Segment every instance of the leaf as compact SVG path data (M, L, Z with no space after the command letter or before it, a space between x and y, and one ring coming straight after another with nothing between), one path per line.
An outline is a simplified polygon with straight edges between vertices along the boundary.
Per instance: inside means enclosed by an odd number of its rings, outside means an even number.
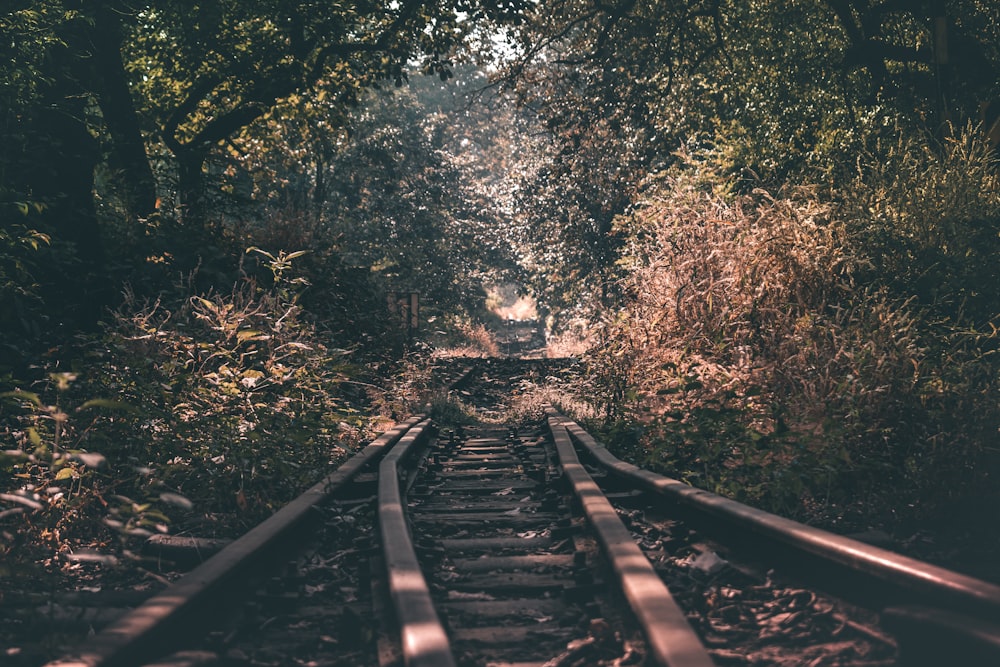
M0 493L0 500L3 500L19 504L34 510L42 509L43 505L37 501L27 497L13 494L4 493Z
M202 297L194 297L194 299L200 303L204 308L210 311L215 312L216 308L215 304L211 301Z
M16 398L30 402L38 408L42 407L41 401L38 395L32 392L21 390L15 390L6 392L0 393L0 398Z
M162 492L159 497L162 502L187 510L193 509L194 503L186 497L180 494L169 492Z
M154 521L158 521L166 523L170 523L170 519L166 515L159 511L154 509L148 509L143 514L146 519L149 519Z
M262 331L251 329L237 331L237 340L241 343L251 340L266 339L270 337L266 336L262 336Z
M249 369L244 371L239 382L242 386L248 389L254 388L262 378L266 377L265 374L260 371L253 369Z
M78 374L69 372L54 372L48 374L51 380L56 383L56 387L58 391L65 391L69 389L70 384L78 378Z
M60 481L76 477L76 474L73 468L69 467L64 467L57 473L55 477L55 481Z
M115 556L108 554L102 554L96 551L82 550L77 552L66 554L65 558L72 562L87 562L98 563L111 566L116 565L118 561Z
M72 457L90 468L100 469L107 466L107 461L105 456L99 453L83 452L74 452Z
M250 246L252 247L248 247L244 254L248 254L254 252L263 255L270 259L270 260L275 261L274 255L255 246Z
M141 537L146 538L151 536L154 534L152 532L143 528L129 528L121 531L124 535L134 537Z

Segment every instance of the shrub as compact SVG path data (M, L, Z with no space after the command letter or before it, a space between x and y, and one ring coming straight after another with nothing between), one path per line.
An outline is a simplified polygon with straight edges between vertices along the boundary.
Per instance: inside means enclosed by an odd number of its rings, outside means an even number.
M296 302L297 284L288 271L294 254L271 255L282 266L273 285L262 287L249 278L227 293L194 294L171 302L138 303L131 297L113 314L102 336L83 345L85 369L72 376L55 375L34 393L19 391L7 397L25 407L5 422L5 438L14 444L2 463L15 474L1 490L9 502L14 495L39 504L9 543L38 543L54 530L71 526L75 536L95 535L94 521L99 519L125 537L140 537L152 530L166 530L171 520L224 515L231 517L221 529L231 533L254 524L320 477L367 434L359 403L366 397L351 383L360 373L347 350L329 347L320 331L305 316ZM74 500L73 513L64 503ZM60 505L45 498L65 499ZM217 527L201 527L202 534Z
M995 155L976 128L969 126L940 141L900 131L892 143L882 142L858 161L858 177L846 188L841 213L857 245L870 261L864 279L883 284L903 298L914 298L941 319L981 327L1000 314L1000 292L992 288L1000 282L1000 178Z
M44 274L47 261L51 259L50 239L48 235L22 224L7 224L0 228L0 375L14 370L30 357L29 349L36 345L46 321L44 297L37 276ZM9 207L0 200L0 215L10 215Z
M728 199L705 187L702 173L680 170L650 181L643 205L617 223L627 245L624 309L606 323L592 364L603 383L611 427L647 463L705 486L792 513L808 512L834 522L846 506L879 504L891 512L917 514L930 507L945 511L960 488L969 495L983 488L989 473L983 454L1000 418L995 400L998 391L996 293L983 287L995 284L998 180L971 139L959 138L940 151L916 140L901 144L878 179L867 174L836 201L811 188L789 188L774 195L761 191ZM933 294L920 291L932 270L941 273ZM910 254L890 257L887 248L900 246Z
M483 358L500 356L500 349L495 336L483 323L473 321L465 316L454 315L445 317L442 327L431 338L437 348L435 355L441 357L468 357Z
M258 519L321 474L342 449L341 440L355 440L364 422L344 385L361 371L350 364L350 351L328 347L314 325L304 318L288 282L281 280L272 288L262 289L251 279L227 294L194 295L169 309L158 302L141 307L126 302L108 333L107 343L113 350L104 380L108 388L125 395L148 415L142 426L145 435L131 455L159 463L167 483L184 483L192 499L207 506L241 512Z

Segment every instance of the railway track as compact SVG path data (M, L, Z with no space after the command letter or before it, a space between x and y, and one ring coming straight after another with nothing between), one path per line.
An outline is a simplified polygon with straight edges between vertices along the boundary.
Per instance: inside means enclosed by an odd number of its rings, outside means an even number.
M1000 665L1000 587L764 513L618 461L578 425L550 408L536 420L508 425L484 421L449 428L418 416L393 428L286 508L166 589L103 629L56 664L96 666L137 665L361 665L557 667L636 664L699 667L714 665ZM462 392L484 409L508 390L496 378L546 368L542 362L503 361L483 365L464 380Z

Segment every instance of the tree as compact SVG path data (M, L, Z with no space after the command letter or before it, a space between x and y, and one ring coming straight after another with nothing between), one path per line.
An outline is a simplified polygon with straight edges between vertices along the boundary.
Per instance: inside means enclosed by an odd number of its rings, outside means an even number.
M733 192L803 181L835 185L852 179L858 153L872 149L900 124L932 133L945 122L974 119L980 104L996 95L1000 15L992 4L972 1L915 3L760 0L751 1L687 0L683 2L562 0L541 6L516 32L498 83L510 87L545 139L531 158L546 163L524 171L527 179L520 191L540 194L521 201L522 221L547 243L537 286L569 305L577 298L562 287L589 276L596 285L584 292L603 294L614 281L618 244L611 221L628 210L646 177L677 162L678 153L693 159Z
M282 124L280 114L296 113L296 98L320 102L298 127L307 134L284 139L308 144L317 178L316 201L322 204L330 152L319 126L343 123L346 111L359 102L363 90L384 81L401 83L412 66L446 79L451 76L451 56L470 34L488 22L513 22L528 3L518 0L499 3L420 0L349 3L265 0L200 3L160 0L137 3L120 0L19 0L0 21L4 99L2 138L8 148L0 159L0 206L5 206L5 239L23 238L7 232L7 222L26 225L51 240L50 261L36 293L48 301L44 311L66 324L94 319L119 287L108 275L108 241L102 235L111 223L125 226L114 242L140 240L162 220L179 220L186 226L183 237L171 226L160 226L157 234L168 250L181 250L186 243L203 250L213 231L209 226L216 163L232 160L234 141L267 139L265 129ZM147 249L115 248L115 258L149 257ZM98 220L94 191L102 211L114 211L117 217Z
M495 281L513 267L512 249L497 237L504 222L488 201L484 201L465 171L469 164L460 159L471 147L448 141L456 128L451 109L437 107L434 100L442 95L432 80L420 78L407 91L366 95L361 106L352 114L350 136L332 156L328 168L327 212L345 255L355 263L373 270L391 290L417 291L440 309L472 312L483 306L485 282Z
M4 64L0 68L3 104L3 122L0 133L5 148L0 163L0 212L5 236L18 235L17 228L46 244L14 244L5 259L17 267L38 266L31 274L37 283L22 286L7 305L17 316L5 320L8 336L38 335L43 327L93 323L105 296L104 257L93 197L94 167L100 159L100 147L92 132L93 110L88 98L88 70L80 56L87 28L86 17L55 2L23 3L0 19L0 40ZM23 298L45 300L48 308L25 311Z
M205 223L204 174L205 161L222 143L237 136L255 122L275 112L281 100L313 90L322 91L340 105L357 105L360 91L383 79L401 83L411 58L420 57L422 70L446 78L451 75L449 56L477 21L509 19L522 3L448 2L440 0L340 4L332 6L310 0L292 3L275 0L229 1L194 5L164 0L149 4L134 15L128 54L129 66L141 98L148 127L176 157L178 203L185 218L197 228Z
M1000 12L994 3L971 1L926 0L922 2L835 0L826 0L849 42L844 54L843 67L866 71L871 81L871 99L880 96L898 97L905 103L934 112L938 123L954 122L961 123L975 117L981 102L997 94L997 85L1000 78L1000 52L997 47L997 30L1000 23Z

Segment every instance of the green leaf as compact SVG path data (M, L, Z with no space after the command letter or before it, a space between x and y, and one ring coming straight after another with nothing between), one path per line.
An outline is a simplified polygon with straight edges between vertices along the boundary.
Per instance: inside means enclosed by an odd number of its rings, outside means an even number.
M70 384L78 378L78 374L70 372L54 372L48 374L51 380L56 383L56 387L58 391L65 391L69 389Z
M170 523L170 519L164 514L158 510L154 509L148 509L143 513L144 517L151 520L158 521L165 523Z
M0 393L0 398L15 398L28 401L38 408L42 408L42 403L38 395L32 392L20 390L11 391Z

